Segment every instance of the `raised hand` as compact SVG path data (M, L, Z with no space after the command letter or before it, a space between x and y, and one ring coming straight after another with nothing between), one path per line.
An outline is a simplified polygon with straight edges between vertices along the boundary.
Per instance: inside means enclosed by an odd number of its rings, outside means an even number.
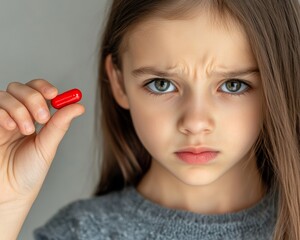
M14 205L17 209L24 204L29 206L33 203L39 192L56 153L59 144L70 126L72 120L76 117L84 113L85 109L81 104L75 103L58 110L51 117L47 102L55 97L58 93L57 89L46 80L38 79L24 84L16 82L10 83L5 91L0 91L0 194L0 219L2 213L9 213L10 209L14 210ZM36 122L44 125L37 134L35 127Z

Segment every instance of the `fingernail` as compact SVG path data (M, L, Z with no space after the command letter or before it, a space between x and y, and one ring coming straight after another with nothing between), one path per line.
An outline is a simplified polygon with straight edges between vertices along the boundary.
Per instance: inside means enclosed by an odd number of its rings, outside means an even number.
M53 93L55 90L56 89L52 87L48 87L44 89L44 93L47 94Z
M10 120L7 121L7 125L9 128L13 128L17 125L16 124L14 121Z
M40 119L44 119L48 118L48 112L44 109L39 109L38 111L38 115Z
M27 133L31 133L34 129L34 128L31 123L27 122L28 123L24 123L24 127Z

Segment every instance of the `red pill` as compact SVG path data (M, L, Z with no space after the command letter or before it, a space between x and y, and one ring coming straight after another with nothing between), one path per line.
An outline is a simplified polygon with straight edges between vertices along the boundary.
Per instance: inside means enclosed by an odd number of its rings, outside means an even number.
M82 96L82 94L80 90L78 89L72 89L56 96L56 97L51 100L51 104L54 108L59 109L70 104L75 103L81 100Z

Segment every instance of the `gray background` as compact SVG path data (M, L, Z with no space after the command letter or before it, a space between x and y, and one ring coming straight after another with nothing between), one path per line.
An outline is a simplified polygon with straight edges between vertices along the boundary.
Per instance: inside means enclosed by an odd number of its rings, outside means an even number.
M60 93L75 87L82 90L83 96L81 103L85 106L86 110L84 115L74 120L68 132L61 143L41 191L32 208L24 224L18 239L33 239L32 233L35 228L42 225L63 206L75 200L89 197L98 180L98 163L93 153L94 145L94 120L95 92L97 72L97 54L99 40L107 7L107 0L0 0L0 27L1 31L0 44L0 89L5 91L9 82L15 81L25 83L33 79L40 78L46 79L58 88Z

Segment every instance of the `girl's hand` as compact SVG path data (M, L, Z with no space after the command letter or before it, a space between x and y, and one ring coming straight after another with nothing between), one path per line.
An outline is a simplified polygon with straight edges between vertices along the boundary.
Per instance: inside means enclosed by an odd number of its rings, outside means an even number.
M72 120L76 117L84 113L85 109L81 104L72 104L57 111L51 116L46 100L53 99L58 93L57 89L45 80L37 79L24 84L15 82L9 84L6 91L0 91L0 187L1 191L0 198L0 206L10 205L11 206L15 203L34 201L42 185L57 150L58 146L69 127ZM35 121L44 125L38 133L35 130Z

